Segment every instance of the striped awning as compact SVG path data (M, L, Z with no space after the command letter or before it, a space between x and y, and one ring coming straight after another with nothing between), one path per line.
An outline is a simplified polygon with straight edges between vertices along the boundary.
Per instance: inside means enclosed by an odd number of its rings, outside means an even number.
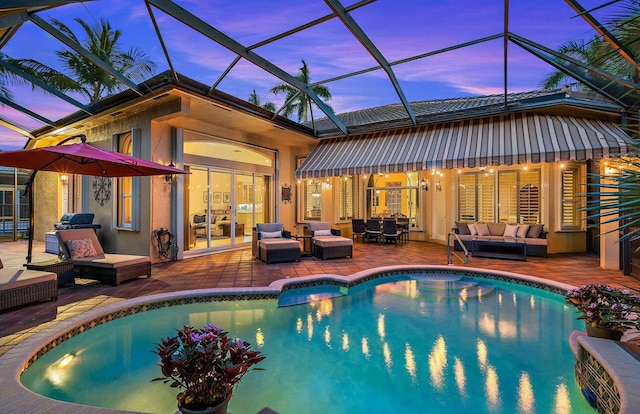
M415 171L434 168L445 169L563 161L597 159L626 154L631 138L613 122L564 116L519 113L408 128L329 139L320 142L296 171L296 178L314 178L334 176Z

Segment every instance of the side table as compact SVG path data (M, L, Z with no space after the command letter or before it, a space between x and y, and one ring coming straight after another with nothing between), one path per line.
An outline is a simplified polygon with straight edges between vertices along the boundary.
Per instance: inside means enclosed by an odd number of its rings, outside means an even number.
M308 257L313 256L312 245L312 237L314 236L308 235L293 235L292 238L294 238L299 241L302 240L302 243L301 256L306 257Z
M28 263L24 265L28 270L34 270L52 272L57 274L58 286L63 286L69 284L75 285L74 271L73 267L75 262L71 260L64 260L62 261L55 259L47 261Z

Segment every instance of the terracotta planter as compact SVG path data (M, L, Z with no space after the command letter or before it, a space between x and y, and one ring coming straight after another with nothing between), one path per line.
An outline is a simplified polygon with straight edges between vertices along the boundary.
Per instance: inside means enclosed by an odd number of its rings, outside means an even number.
M588 336L593 337L608 339L618 341L622 338L623 333L622 332L606 328L595 326L590 325L592 324L586 324L586 331Z
M226 399L217 405L207 409L201 410L195 410L187 408L182 406L180 400L178 403L178 407L179 411L183 414L227 414L227 407L231 397L230 394Z

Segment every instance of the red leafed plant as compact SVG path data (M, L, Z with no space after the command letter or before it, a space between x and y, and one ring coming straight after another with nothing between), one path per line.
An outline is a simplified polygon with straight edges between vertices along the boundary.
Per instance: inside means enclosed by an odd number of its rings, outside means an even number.
M192 327L188 325L177 331L177 336L167 338L158 343L154 351L161 359L160 366L163 376L152 380L169 383L171 387L184 389L177 396L179 404L190 409L207 409L220 403L232 394L233 386L238 383L251 367L264 359L260 352L251 350L250 344L238 339L231 339L223 329L214 325L208 324L202 329Z
M607 328L615 331L624 332L629 329L636 329L640 328L640 319L638 318L640 311L640 297L635 294L631 289L623 289L613 288L605 284L589 284L567 291L565 295L566 303L570 304L576 307L581 314L578 318L585 320L585 323L595 327Z

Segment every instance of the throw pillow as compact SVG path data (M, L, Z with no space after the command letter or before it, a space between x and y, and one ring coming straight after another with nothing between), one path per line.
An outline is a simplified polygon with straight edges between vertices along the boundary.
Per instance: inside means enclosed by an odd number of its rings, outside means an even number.
M526 238L527 234L528 231L530 226L528 225L518 225L517 238Z
M469 235L471 234L468 226L468 223L458 222L455 223L458 230L458 234L463 235Z
M75 259L88 257L92 257L98 255L92 243L91 239L79 239L77 240L70 240L66 241L67 246L70 252L71 259Z
M505 228L505 230L503 234L503 237L514 238L516 237L518 231L518 227L517 225L513 225L507 224Z
M467 226L469 230L469 234L473 236L477 235L478 233L476 226L476 224L467 224Z
M314 232L314 236L332 236L331 230L317 230L315 231Z
M488 236L490 235L490 231L488 225L485 223L477 223L476 226L476 231L477 229L478 236Z
M194 223L204 223L206 218L205 215L194 215Z
M266 232L262 231L264 232L260 232L260 239L277 238L282 238L282 231Z
M528 238L540 238L542 232L543 226L542 224L532 224L534 225L530 225L527 235Z

